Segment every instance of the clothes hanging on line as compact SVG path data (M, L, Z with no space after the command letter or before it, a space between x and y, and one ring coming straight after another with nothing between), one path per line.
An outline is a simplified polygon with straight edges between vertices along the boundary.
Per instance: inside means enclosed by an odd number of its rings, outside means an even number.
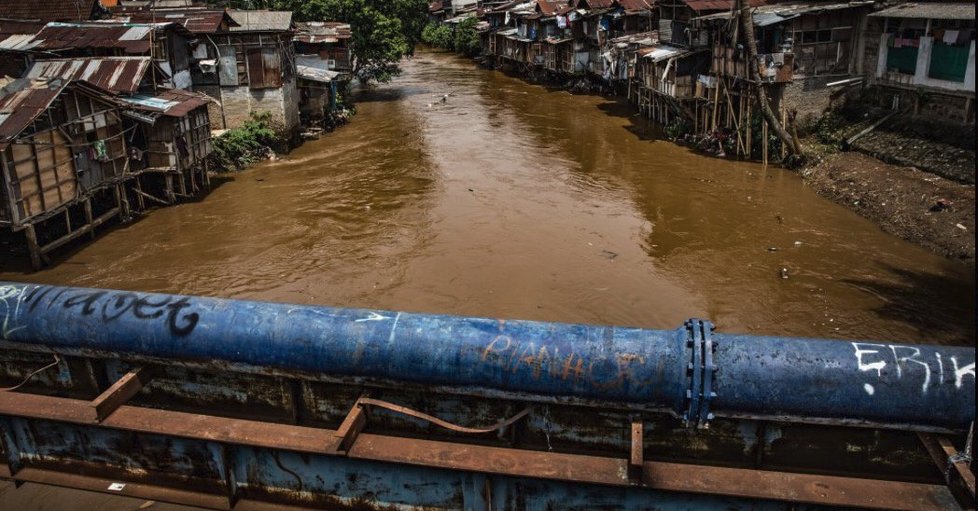
M93 143L91 148L92 152L93 159L101 162L105 162L109 161L109 157L108 152L107 145L104 140L98 140Z

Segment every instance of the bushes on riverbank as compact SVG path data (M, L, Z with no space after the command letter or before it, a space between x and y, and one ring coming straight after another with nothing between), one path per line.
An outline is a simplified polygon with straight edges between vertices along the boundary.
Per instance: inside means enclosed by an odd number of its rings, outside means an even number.
M274 153L272 148L284 146L286 142L273 128L271 124L271 115L267 112L253 113L251 118L239 127L231 129L212 140L214 150L211 156L211 169L219 171L229 171L238 170L250 164L260 160Z
M481 51L481 44L475 28L478 22L477 17L470 17L454 25L436 22L429 23L422 32L422 41L434 47L454 51L465 56L476 57Z

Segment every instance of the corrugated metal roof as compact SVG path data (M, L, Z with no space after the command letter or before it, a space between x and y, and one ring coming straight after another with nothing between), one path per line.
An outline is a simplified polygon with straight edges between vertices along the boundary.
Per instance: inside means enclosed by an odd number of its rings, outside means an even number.
M14 20L0 20L0 41L1 41L13 35L32 35L37 33L46 24L43 22L24 21Z
M231 17L239 26L231 28L231 31L237 32L254 31L263 31L284 32L292 30L292 11L244 10L229 10L228 13Z
M89 20L99 0L42 0L38 1L22 0L0 0L0 14L3 18L21 20L34 20L43 22L60 21L82 21Z
M49 23L33 37L33 41L29 43L33 49L48 50L87 48L117 48L131 54L139 54L148 53L150 49L150 34L154 29L166 27L167 23L155 24L100 23L69 24L65 23Z
M753 21L755 26L761 27L773 25L794 19L803 15L827 11L862 8L874 4L871 0L842 3L815 3L811 2L797 3L788 3L759 6L753 10ZM720 19L728 19L732 17L731 12L721 12L695 18L697 20L704 21Z
M296 65L296 73L300 78L321 83L330 83L342 73L334 70L329 70L303 65Z
M564 6L564 3L558 0L536 0L538 11L544 16L554 16L557 10Z
M679 57L693 52L691 50L665 45L653 45L653 46L639 50L638 54L643 58L649 59L656 63L670 58Z
M617 2L624 10L626 14L636 14L650 11L656 6L657 2L653 0L617 0Z
M870 16L879 17L902 18L937 19L972 20L976 19L974 3L907 3L886 9L870 14Z
M710 11L730 10L734 4L734 0L684 0L684 3L691 9L697 12ZM748 0L748 5L752 7L758 7L767 3L765 0Z
M62 80L42 80L20 79L8 85L0 94L4 94L0 99L0 149L6 148L10 141L14 139L42 113L49 107L69 82Z
M592 9L603 9L612 7L614 4L614 0L583 0L579 1L575 7L582 7Z
M296 34L293 36L295 41L312 44L317 43L333 43L353 37L350 24L339 22L321 22L304 22L296 23Z
M228 22L229 27L238 25L224 10L148 10L132 11L119 9L115 11L117 19L138 23L146 23L169 22L179 24L192 33L199 34L211 34L219 32L224 22Z
M35 40L34 35L26 34L24 35L11 35L0 42L0 49L5 50L11 50L26 51L38 45L39 41Z
M97 58L60 59L37 61L26 72L25 77L33 79L40 78L61 78L67 80L83 80L103 89L114 92L131 94L137 91L143 78L151 66L151 57L103 57Z
M117 98L122 102L138 110L154 113L160 113L173 117L182 117L196 108L207 105L212 100L204 94L180 90L168 90L156 96L141 95L125 96Z

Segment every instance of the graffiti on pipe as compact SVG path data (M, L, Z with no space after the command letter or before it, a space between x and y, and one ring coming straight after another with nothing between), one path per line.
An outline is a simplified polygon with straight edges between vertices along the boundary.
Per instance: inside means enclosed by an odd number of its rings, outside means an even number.
M967 376L974 380L975 376L975 362L963 365L963 361L959 361L956 356L944 357L938 352L933 353L933 359L923 357L920 348L912 346L858 342L852 342L858 369L863 372L875 371L878 377L882 378L884 369L891 365L898 379L905 377L921 378L922 393L926 394L936 375L935 385L942 385L953 382L957 389L961 389ZM865 392L870 395L875 394L875 386L866 382L863 387Z
M596 388L604 390L620 389L627 385L641 389L654 383L649 379L641 379L636 375L639 369L648 362L647 357L632 353L615 353L612 357L587 359L578 353L572 351L562 353L559 346L549 346L532 342L520 342L506 335L498 335L482 349L481 360L494 365L507 372L517 373L520 369L530 371L534 379L538 380L545 374L552 378L575 381L585 381Z
M111 323L124 317L150 321L162 319L172 336L181 337L189 335L196 327L200 319L199 313L190 311L193 306L189 298L168 296L150 297L134 292L89 290L74 290L44 286L1 286L0 291L0 301L4 307L2 328L0 332L5 340L10 334L24 327L14 327L10 324L19 314L22 306L26 306L28 311L33 311L41 305L48 309L59 306L64 308L77 310L82 316L95 316L105 323ZM50 295L55 289L59 289L56 294Z

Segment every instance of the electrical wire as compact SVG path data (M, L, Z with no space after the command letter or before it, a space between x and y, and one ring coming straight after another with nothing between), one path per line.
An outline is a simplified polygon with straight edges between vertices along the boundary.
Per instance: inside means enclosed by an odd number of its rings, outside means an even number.
M13 391L21 387L27 383L36 375L59 364L61 360L57 354L53 354L54 358L53 362L41 368L36 370L31 373L22 381L18 384L12 387L4 388L0 388L0 391Z

